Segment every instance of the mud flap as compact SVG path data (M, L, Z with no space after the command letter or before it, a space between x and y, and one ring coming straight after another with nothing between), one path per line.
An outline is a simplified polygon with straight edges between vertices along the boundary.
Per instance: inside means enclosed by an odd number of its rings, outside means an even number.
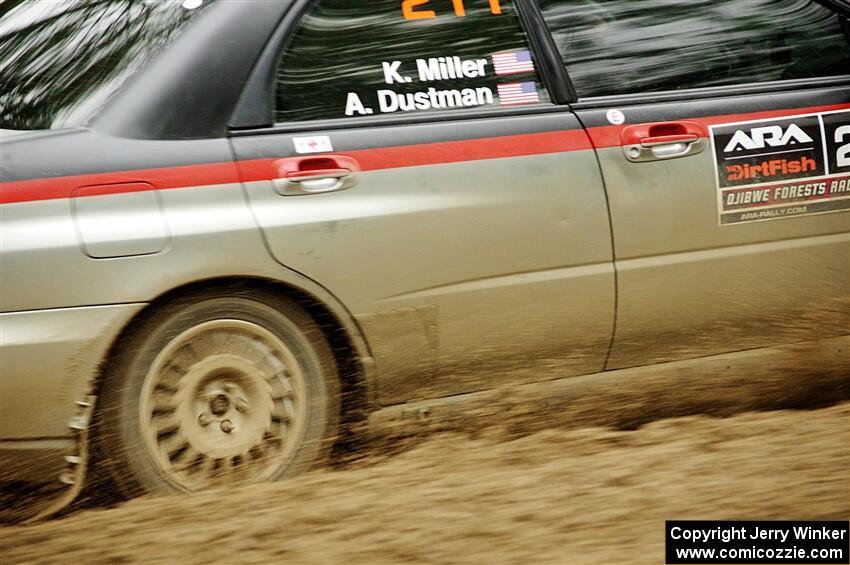
M88 443L90 423L96 400L96 396L90 395L83 401L77 402L77 411L69 423L69 427L74 431L76 451L64 456L66 467L60 474L59 481L64 487L43 500L36 504L35 514L22 521L26 524L31 524L49 518L69 506L79 495L85 483L85 477L87 468L89 447Z

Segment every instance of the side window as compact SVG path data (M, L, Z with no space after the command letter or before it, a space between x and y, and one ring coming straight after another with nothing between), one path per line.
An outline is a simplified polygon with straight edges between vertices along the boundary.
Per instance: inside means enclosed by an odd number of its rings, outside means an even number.
M660 91L850 74L850 30L845 19L813 0L540 0L541 8L579 95L584 97Z
M535 69L535 62L511 0L318 0L312 4L284 51L277 74L275 122L281 122L358 117L479 108L513 107L547 103L549 99Z

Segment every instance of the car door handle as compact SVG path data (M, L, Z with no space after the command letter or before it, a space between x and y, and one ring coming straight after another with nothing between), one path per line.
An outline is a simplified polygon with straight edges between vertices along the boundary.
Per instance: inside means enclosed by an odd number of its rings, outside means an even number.
M624 153L627 159L632 162L645 162L684 157L702 152L707 146L708 131L706 127L699 122L689 121L675 121L638 124L624 127L620 135Z
M696 142L699 138L699 136L692 134L682 134L680 135L672 135L652 136L640 139L640 145L645 148L678 143L688 143L688 144Z
M348 189L356 185L357 181L357 174L361 170L359 165L355 159L345 156L324 156L320 157L295 157L276 160L273 164L275 177L271 181L276 192L284 196L302 196L335 192Z
M289 173L284 179L276 179L286 184L286 191L291 192L297 192L300 194L312 194L328 192L340 190L344 188L347 180L351 178L352 172L350 169L325 169L313 171L294 173Z

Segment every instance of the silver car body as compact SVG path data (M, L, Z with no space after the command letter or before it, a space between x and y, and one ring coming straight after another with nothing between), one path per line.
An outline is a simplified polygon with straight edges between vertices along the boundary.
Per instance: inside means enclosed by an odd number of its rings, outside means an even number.
M707 356L850 334L850 210L726 226L718 224L714 161L708 138L697 153L678 159L629 161L616 127L605 119L613 101L591 100L502 116L476 115L452 120L374 123L355 127L239 127L223 135L176 136L138 131L155 105L130 87L85 127L49 132L2 132L0 233L0 448L19 469L19 478L52 478L61 463L32 466L36 454L60 455L73 439L70 423L87 397L97 394L100 370L136 318L166 295L225 282L273 282L282 291L314 304L345 336L369 409L501 386ZM850 84L846 77L786 86L781 93L720 91L687 99L617 99L628 124L688 119L706 126L839 111L850 121ZM355 158L360 166L347 190L299 197L283 196L273 183L279 161L296 158L294 136L328 136L337 155ZM216 7L182 44L208 42L228 30L233 17L246 17L246 32L258 34L248 60L256 59L290 3L253 3L254 16L236 3ZM188 49L156 60L134 84L175 82L204 55ZM250 83L250 66L236 82Z

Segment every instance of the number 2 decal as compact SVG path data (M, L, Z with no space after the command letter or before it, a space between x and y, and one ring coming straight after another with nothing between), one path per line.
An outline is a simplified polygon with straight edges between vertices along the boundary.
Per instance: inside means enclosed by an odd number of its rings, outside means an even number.
M416 6L423 6L430 3L430 0L403 0L401 5L403 17L407 20L429 19L437 17L436 11L428 9L416 10ZM456 16L461 17L466 16L466 9L464 3L465 0L452 0L453 9ZM489 0L490 12L495 15L502 14L502 9L500 0Z
M402 10L404 18L408 20L427 19L436 17L436 12L432 10L415 11L414 8L424 4L428 4L430 0L404 0L402 3Z
M850 143L843 144L837 148L837 166L840 167L850 166ZM839 143L843 142L845 136L850 136L850 125L845 125L838 128L835 132L835 142Z

